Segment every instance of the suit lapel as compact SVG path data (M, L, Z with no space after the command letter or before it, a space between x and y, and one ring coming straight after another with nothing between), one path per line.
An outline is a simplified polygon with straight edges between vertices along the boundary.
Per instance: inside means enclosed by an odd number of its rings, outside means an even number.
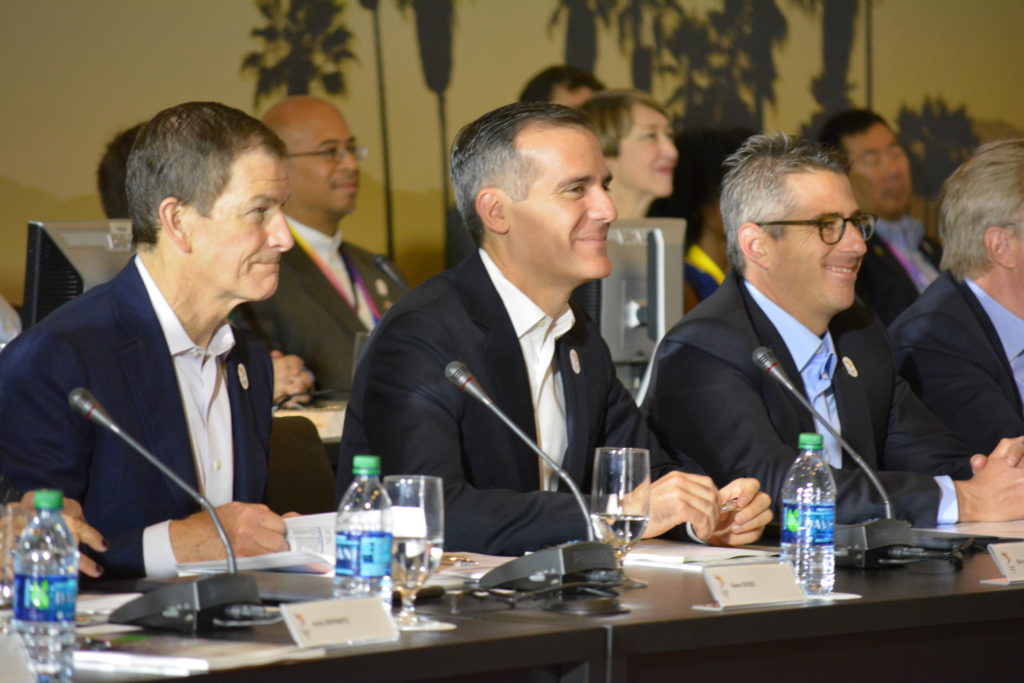
M987 351L992 354L1002 370L998 377L998 381L1004 392L1014 397L1017 410L1021 410L1021 397L1009 362L998 334L988 315L966 283L953 281L950 275L944 274L940 277L949 279L949 283L957 289L971 313L977 321L987 340L989 347Z
M559 341L556 348L556 356L565 399L565 411L567 423L567 447L563 463L563 467L575 482L587 481L586 470L590 457L587 451L588 445L594 441L587 432L588 426L595 422L589 419L589 404L587 400L587 368L582 366L579 360L583 344L580 333L583 327L578 321Z
M144 431L143 443L166 465L186 482L197 487L195 464L180 392L169 349L137 269L132 263L112 283L118 307L117 316L121 341L118 356L124 361L119 364L127 376L132 399ZM167 481L165 493L176 501L176 507L189 509L195 506L188 494Z
M260 502L263 498L263 491L267 475L265 458L253 455L269 452L269 444L264 441L258 426L249 385L249 373L259 371L247 364L248 358L243 349L244 342L236 342L236 346L229 354L226 361L225 376L231 408L233 444L233 499L245 502Z
M841 343L840 334L832 332L837 356L837 365L833 378L832 386L836 401L836 406L841 426L840 431L869 464L877 467L878 461L874 446L870 407L864 385L859 378L858 361L857 357L845 355ZM843 448L843 469L853 469L857 467Z
M342 248L349 262L360 274L380 315L383 316L400 296L397 286L374 264L374 254L353 244L343 243Z
M294 273L303 288L324 311L324 325L334 321L352 334L367 331L365 326L353 310L344 300L311 259L299 249L293 248L284 254L283 261Z

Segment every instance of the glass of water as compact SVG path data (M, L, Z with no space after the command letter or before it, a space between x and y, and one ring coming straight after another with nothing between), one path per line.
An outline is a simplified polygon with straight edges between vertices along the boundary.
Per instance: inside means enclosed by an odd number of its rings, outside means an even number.
M439 567L443 551L444 510L442 481L440 477L421 475L392 475L384 478L384 487L391 500L393 529L392 554L392 575L393 587L401 596L402 606L395 619L399 629L405 631L454 629L455 625L419 615L415 610L415 595L424 585L431 574Z
M643 535L649 521L650 503L650 471L648 450L640 448L596 448L592 483L591 518L598 539L611 546L615 554L624 589L646 587L646 583L629 578L624 572L623 563L624 558L631 548Z

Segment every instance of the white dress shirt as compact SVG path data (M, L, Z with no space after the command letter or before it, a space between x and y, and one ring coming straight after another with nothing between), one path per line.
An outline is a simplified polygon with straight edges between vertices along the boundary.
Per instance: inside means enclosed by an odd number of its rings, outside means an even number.
M288 216L289 224L302 238L310 248L326 263L337 280L349 302L355 301L356 315L369 332L374 326L373 316L365 293L356 287L340 253L340 248L343 242L342 229L339 227L333 236L329 236Z
M567 428L564 393L557 364L554 359L556 341L572 327L576 319L569 308L555 320L538 307L530 298L509 281L485 251L481 249L480 254L485 267L507 311L520 344L528 375L534 411L537 440L541 450L559 464L563 463L567 442ZM540 476L539 487L543 490L557 490L558 476L544 461L539 461Z
M136 257L135 262L162 330L172 358L189 434L199 491L206 495L214 506L224 505L233 499L233 440L230 405L225 374L225 358L236 343L230 326L226 322L215 331L209 347L203 348L193 342L140 259ZM143 536L143 550L147 576L173 576L176 562L169 536L169 520L145 528Z

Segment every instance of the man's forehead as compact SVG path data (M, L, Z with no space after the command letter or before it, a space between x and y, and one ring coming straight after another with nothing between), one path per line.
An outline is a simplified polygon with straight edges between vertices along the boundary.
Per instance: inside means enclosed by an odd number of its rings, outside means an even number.
M784 186L794 201L796 208L815 208L824 211L846 211L850 205L857 207L849 177L844 174L821 169L784 175ZM801 207L812 203L815 207Z
M572 125L561 125L557 126L532 124L525 127L516 135L515 146L518 153L526 155L533 160L546 162L548 166L557 167L546 169L554 171L558 168L563 168L567 171L571 168L577 169L596 165L608 171L596 137L593 132L584 127Z

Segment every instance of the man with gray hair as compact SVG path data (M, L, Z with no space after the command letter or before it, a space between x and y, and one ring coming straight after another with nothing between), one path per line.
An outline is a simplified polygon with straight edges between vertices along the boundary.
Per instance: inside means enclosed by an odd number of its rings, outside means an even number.
M487 409L447 381L444 370L451 361L464 361L495 402L587 491L590 487L594 449L599 446L633 446L650 448L653 485L648 536L659 535L687 521L700 537L721 545L753 542L770 519L769 502L754 479L738 479L717 489L693 462L679 454L683 472L652 439L635 404L616 378L608 350L591 321L573 311L568 300L576 286L610 273L605 237L617 214L607 191L610 175L588 117L574 110L544 103L515 103L489 113L462 129L453 144L451 167L458 208L479 248L454 268L430 280L394 305L373 333L357 371L344 427L338 471L338 497L349 486L352 457L359 452L379 454L384 473L417 473L443 477L446 514L445 549L513 555L586 536L588 523L556 476ZM720 513L723 503L738 497L738 509Z
M895 371L885 331L872 313L854 300L855 280L875 218L858 210L842 158L828 148L776 134L752 136L728 161L721 202L732 271L721 287L667 334L661 345L645 407L656 435L695 458L717 482L741 475L757 477L777 502L801 432L822 432L838 489L837 522L848 523L883 516L882 502L864 474L844 454L837 443L796 400L752 362L752 352L761 345L771 348L795 385L875 469L894 500L896 515L920 525L959 521L1014 519L1024 516L1024 470L1016 468L1024 449L1021 440L1006 440L988 457L969 453L919 401Z
M942 189L939 230L946 246L942 262L943 274L894 323L891 332L898 369L920 398L970 449L984 452L994 447L1003 436L1024 434L1024 417L1021 398L1024 390L1024 216L1024 138L987 144L951 175Z

